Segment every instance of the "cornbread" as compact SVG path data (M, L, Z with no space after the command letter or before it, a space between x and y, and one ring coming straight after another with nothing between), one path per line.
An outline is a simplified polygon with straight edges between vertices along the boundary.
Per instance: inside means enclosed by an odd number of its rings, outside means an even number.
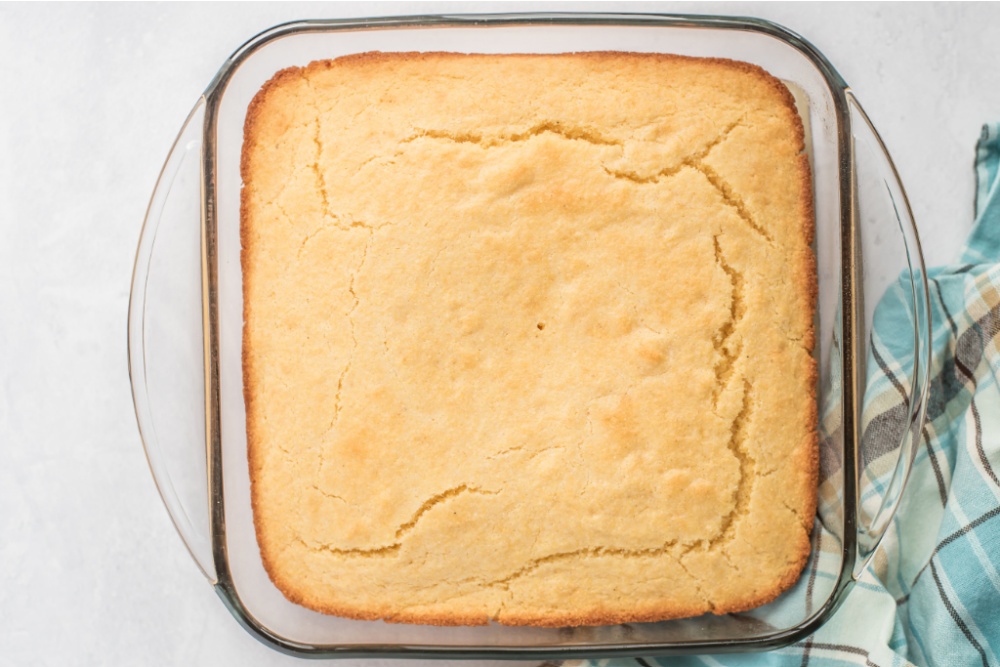
M241 227L244 292L244 383L254 519L264 567L287 598L314 610L354 618L430 624L595 625L738 612L770 601L796 581L809 553L817 474L814 333L815 271L810 178L800 121L787 88L763 70L740 62L646 54L491 55L367 53L280 71L253 99L245 125Z

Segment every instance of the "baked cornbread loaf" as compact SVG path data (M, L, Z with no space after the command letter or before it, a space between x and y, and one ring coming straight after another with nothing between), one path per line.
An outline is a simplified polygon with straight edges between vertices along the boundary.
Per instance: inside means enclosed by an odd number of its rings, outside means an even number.
M788 89L758 67L730 61L621 53L508 56L368 53L281 71L258 93L248 111L243 158L244 381L254 517L263 562L274 583L291 600L318 611L355 618L433 624L590 625L741 611L769 601L796 581L808 555L817 479L811 188L801 124Z

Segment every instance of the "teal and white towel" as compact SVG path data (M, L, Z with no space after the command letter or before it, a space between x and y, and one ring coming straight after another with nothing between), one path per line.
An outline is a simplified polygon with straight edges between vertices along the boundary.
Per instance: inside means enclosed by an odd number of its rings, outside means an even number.
M1000 666L1000 124L985 126L977 148L976 223L957 265L928 270L933 324L933 359L927 420L903 502L878 552L835 615L810 638L781 650L754 654L603 660L590 664L611 667L640 665L787 666L877 665L881 667L937 665ZM889 293L877 309L873 337L876 362L866 395L865 425L893 422L909 386L907 360L894 357L893 348L912 351L912 326L907 309ZM867 461L866 472L876 471L874 478L862 480L863 498L877 504L877 492L887 484L898 452L885 452L881 460ZM811 560L815 576L835 576L823 571L823 558Z

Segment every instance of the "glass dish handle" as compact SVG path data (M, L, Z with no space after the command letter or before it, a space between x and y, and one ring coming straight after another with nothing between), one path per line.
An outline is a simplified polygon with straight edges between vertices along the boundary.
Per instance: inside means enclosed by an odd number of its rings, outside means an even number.
M203 574L213 583L216 578L209 531L209 506L206 453L202 259L201 178L202 132L206 104L202 98L191 112L173 145L158 179L142 228L135 261L128 314L128 358L134 404L141 438L152 475L173 524Z
M864 297L875 297L870 303L859 297L857 318L864 338L859 341L859 376L866 383L861 422L862 435L857 453L858 487L858 556L854 572L856 579L871 560L899 508L923 430L929 384L931 329L928 286L919 238L910 205L896 169L884 143L852 92L847 90L856 160L855 183L858 204L855 210L855 229L859 236L856 246L860 269L857 279ZM900 248L906 262L901 265Z

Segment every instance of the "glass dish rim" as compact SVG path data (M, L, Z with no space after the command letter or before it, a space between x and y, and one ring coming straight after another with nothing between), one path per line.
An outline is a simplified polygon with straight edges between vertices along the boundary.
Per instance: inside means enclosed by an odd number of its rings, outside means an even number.
M857 467L861 387L858 369L859 307L860 250L856 233L857 209L855 151L851 135L850 89L826 58L805 39L770 21L755 18L646 13L517 12L513 13L420 15L371 18L302 20L278 24L249 39L224 62L202 96L204 106L202 165L202 217L203 322L205 346L206 429L208 444L209 523L216 592L236 619L253 636L281 652L302 657L376 657L476 659L490 658L529 659L608 657L758 650L781 647L806 637L820 627L839 606L852 581L857 552ZM840 575L831 595L817 611L796 626L759 637L667 643L593 643L556 647L411 645L396 644L360 645L338 644L314 645L285 639L259 622L242 603L230 572L227 551L223 486L219 383L219 333L217 279L217 205L214 179L216 163L216 126L220 102L230 79L240 64L268 43L293 34L426 27L457 27L537 26L541 25L650 26L725 29L762 33L794 47L820 71L832 97L837 129L841 240L841 353L842 389L844 534Z

